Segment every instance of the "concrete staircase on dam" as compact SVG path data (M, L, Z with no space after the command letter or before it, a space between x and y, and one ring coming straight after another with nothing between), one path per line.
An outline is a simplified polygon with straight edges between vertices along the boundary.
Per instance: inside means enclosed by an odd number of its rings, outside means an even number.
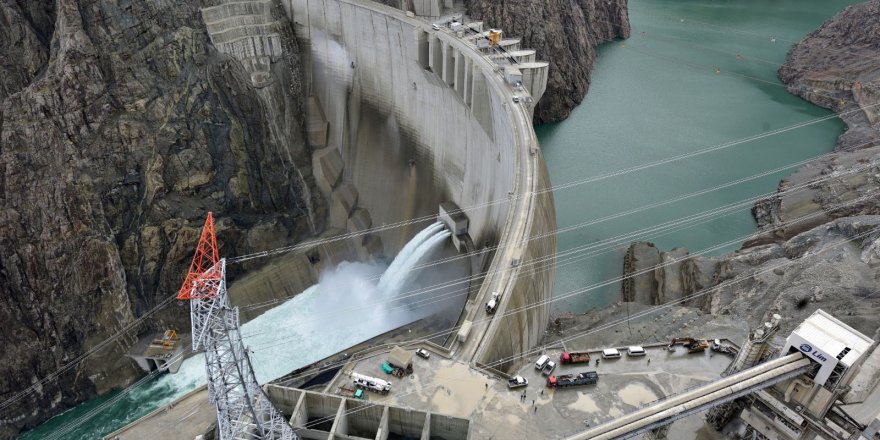
M278 60L283 53L282 43L277 20L273 18L271 11L272 5L271 0L250 0L248 1L229 1L216 6L201 9L202 17L213 45L222 53L231 55L242 62L255 87L264 87L271 83L271 63Z

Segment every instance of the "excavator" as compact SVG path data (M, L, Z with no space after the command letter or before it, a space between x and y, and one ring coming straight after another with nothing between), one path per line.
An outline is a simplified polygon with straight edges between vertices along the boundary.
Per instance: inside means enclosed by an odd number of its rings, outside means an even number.
M686 338L673 338L667 347L667 350L672 351L676 345L682 345L687 348L689 353L693 353L702 352L706 350L709 346L708 341L702 339Z

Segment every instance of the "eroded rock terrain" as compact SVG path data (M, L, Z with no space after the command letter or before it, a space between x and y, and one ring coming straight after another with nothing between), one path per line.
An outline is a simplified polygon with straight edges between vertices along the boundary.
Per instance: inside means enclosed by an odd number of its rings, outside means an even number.
M223 254L236 255L297 241L316 232L309 215L324 208L313 197L309 152L303 139L298 54L291 28L283 26L285 56L272 61L272 85L256 89L239 61L217 52L210 42L196 2L110 2L94 0L0 1L0 238L0 402L4 401L77 358L177 291L207 211L218 212ZM0 412L0 438L5 438L99 392L125 385L139 374L123 355L131 341L129 336L45 384ZM188 328L188 308L173 303L140 331L167 327Z
M753 212L760 228L758 233L737 252L719 257L690 256L686 249L660 250L650 243L634 243L628 250L624 271L630 278L623 283L624 300L656 305L682 301L683 305L694 307L714 316L737 316L754 326L775 312L787 317L782 329L783 335L816 309L821 307L876 340L879 335L880 290L876 287L880 274L880 234L880 112L880 0L872 0L846 8L793 47L786 63L779 71L779 76L791 92L838 113L849 129L839 137L834 152L809 163L781 182L777 194L756 204Z

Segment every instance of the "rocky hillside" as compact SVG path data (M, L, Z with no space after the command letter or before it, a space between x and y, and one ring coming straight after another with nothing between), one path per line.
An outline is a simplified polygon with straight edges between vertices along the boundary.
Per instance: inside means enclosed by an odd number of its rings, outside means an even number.
M538 59L548 61L550 65L547 89L535 110L534 121L538 124L563 120L584 99L590 84L590 74L597 59L596 46L616 38L628 38L630 34L627 0L509 0L501 2L492 0L466 0L467 12L472 18L482 20L489 26L502 28L506 34L522 39L522 46L535 49Z
M820 106L833 109L847 125L847 130L838 140L833 155L814 162L785 179L780 185L780 191L808 180L819 174L838 173L842 177L812 188L807 196L793 198L780 195L758 203L755 208L755 216L760 226L772 227L792 218L795 213L813 212L841 200L850 200L873 192L880 184L876 167L864 165L877 156L872 146L880 145L880 0L873 0L847 8L806 37L790 51L788 59L779 71L779 77L788 87L789 91ZM880 195L867 202L842 212L834 213L832 217L862 214L880 214ZM789 228L781 235L788 238L822 221L818 221L798 229Z
M624 300L656 305L675 301L697 294L684 304L713 314L738 316L755 325L777 311L788 318L789 326L797 323L818 308L822 308L870 336L879 336L880 291L876 282L880 274L880 116L880 0L873 0L846 8L793 47L779 75L793 93L839 113L849 128L838 140L834 153L809 163L781 182L776 196L758 202L753 211L761 229L741 250L721 257L692 257L682 247L664 253L649 243L635 243L628 249L624 271L630 278L623 283ZM853 241L835 247L847 238Z
M297 50L291 29L283 29L286 56L272 62L273 84L256 90L240 62L220 53L211 45L199 12L200 2L109 2L93 0L0 1L0 323L0 403L73 360L177 290L207 210L217 213L223 254L232 255L297 241L315 232L308 215L321 208L312 191L309 152L303 140ZM123 355L130 337L92 357L0 412L0 438L6 438L90 396L130 382L138 373ZM188 308L172 304L145 328L188 327Z

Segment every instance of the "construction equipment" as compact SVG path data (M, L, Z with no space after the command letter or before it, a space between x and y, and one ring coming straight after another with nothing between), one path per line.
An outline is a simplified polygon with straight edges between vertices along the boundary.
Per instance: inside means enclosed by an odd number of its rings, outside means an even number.
M359 389L363 389L375 392L386 396L391 390L393 383L357 373L351 373L351 378L352 376L354 386Z
M572 374L557 376L550 376L547 381L547 388L562 388L579 386L596 384L599 378L597 373L594 371L588 371L576 375Z
M410 351L403 349L396 345L389 353L385 363L393 369L393 374L398 377L403 377L413 373L412 359L413 355ZM383 370L385 369L385 365L383 365Z
M721 339L714 339L710 347L712 351L732 356L737 356L738 350L731 346L722 344Z
M489 43L489 45L493 46L497 46L501 42L502 36L502 31L499 29L490 29L487 36Z
M687 338L673 338L667 346L667 350L672 351L676 345L681 345L688 349L688 353L693 353L702 352L709 348L709 342L703 339Z
M563 364L589 363L591 359L589 352L564 352L560 356L560 363Z
M365 397L364 390L352 388L345 386L339 388L337 394L338 394L344 397L354 398L356 399L363 400Z
M165 331L161 340L162 345L165 349L169 350L174 348L177 342L180 338L175 330L170 329Z

